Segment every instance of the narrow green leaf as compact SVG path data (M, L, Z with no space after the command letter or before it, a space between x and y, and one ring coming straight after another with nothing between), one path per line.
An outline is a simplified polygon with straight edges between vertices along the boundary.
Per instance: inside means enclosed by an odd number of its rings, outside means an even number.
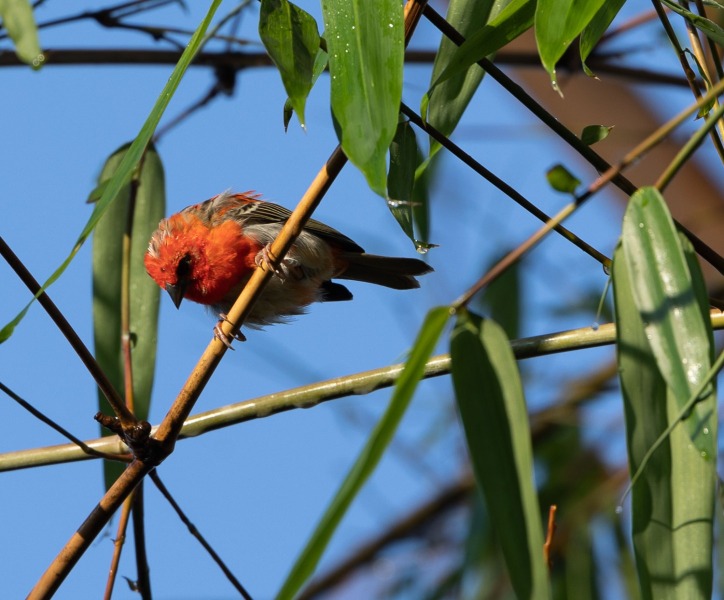
M463 310L459 314L451 339L452 376L459 410L465 431L476 480L484 495L492 523L497 532L516 596L521 599L543 599L552 597L543 552L543 529L533 477L533 456L527 410L516 362L506 335L497 324Z
M304 111L307 97L313 85L313 67L319 47L320 39L316 22L312 16L287 0L261 0L259 27L260 37L266 49L279 71L291 104L299 119L301 126L305 127Z
M435 93L430 95L427 111L427 121L447 137L452 133L483 78L484 70L472 62L467 69L448 79L435 88ZM509 1L480 0L473 2L466 0L450 0L445 20L466 38L473 36L475 32L507 6ZM430 80L431 87L458 51L458 46L443 35L436 55ZM429 156L434 155L441 146L436 140L430 138Z
M32 7L28 0L0 0L0 18L3 26L14 43L16 53L19 59L37 69L43 66L45 58L40 47L37 28L34 18Z
M277 595L278 600L292 599L314 571L333 534L348 508L381 459L410 403L424 370L425 364L432 353L450 316L450 307L436 307L429 312L421 328L404 369L397 383L386 412L377 424L360 454L341 485L291 570Z
M555 89L557 89L555 70L556 64L574 40L593 19L606 0L538 0L535 15L535 25L536 39L541 60L544 67L548 72Z
M407 119L401 119L390 147L390 167L387 181L388 199L393 202L400 202L409 203L412 199L412 195L415 179L415 173L418 162L418 145L414 131ZM399 223L412 240L412 221L410 217L405 224Z
M143 259L149 239L165 212L165 192L163 168L159 157L154 148L149 148L145 156L134 203L131 236L130 266L124 265L123 238L128 226L131 195L131 185L122 188L116 200L102 217L94 231L93 240L93 308L95 357L120 395L125 398L123 357L121 349L122 275L124 268L130 268L128 294L132 351L132 362L134 413L139 419L147 419L155 370L158 313L160 289L146 274ZM125 145L107 159L99 180L99 186L111 179L129 146ZM121 463L104 462L106 487L111 486L124 467ZM104 395L99 392L99 410L107 414L113 414ZM101 434L108 435L107 429L101 427Z
M710 598L712 590L712 533L716 471L715 457L706 458L692 445L685 427L676 427L653 453L632 490L632 522L633 540L642 598L649 600L664 598ZM650 343L648 329L640 314L634 283L635 278L623 249L619 246L614 256L612 273L616 314L618 367L625 410L630 471L635 474L650 449L677 416L681 409L660 371L660 366ZM707 436L716 439L716 418Z
M663 4L689 21L695 27L704 33L711 40L720 45L724 45L724 28L708 18L704 17L685 9L677 3L670 0L662 0Z
M613 126L590 125L583 128L580 138L583 143L589 146L605 139L613 128Z
M319 77L325 70L328 64L328 55L326 51L320 48L319 48L315 57L312 74L312 88ZM288 128L294 109L290 98L287 98L284 105L283 116L283 120L285 132Z
M384 197L386 185L386 155L396 130L402 91L402 77L404 54L404 28L402 4L396 0L380 0L373 2L362 0L322 0L331 82L331 105L338 137L343 149L351 162L363 172L372 190Z
M413 187L412 202L412 212L418 238L415 242L416 250L423 253L437 245L429 243L430 239L429 235L430 227L430 187L437 171L437 166L440 162L435 157L424 159L423 155L418 146L418 154L417 167L415 173L415 183Z
M139 133L129 148L117 170L104 189L101 198L97 201L94 210L70 253L62 263L42 285L43 292L59 278L71 262L118 193L131 179L134 171L150 140L162 115L178 87L183 76L204 42L204 35L221 1L213 0L208 12L189 42ZM29 309L35 299L34 297L19 313L13 320L6 324L0 332L0 343L6 341L12 334Z
M564 166L559 163L547 171L546 176L549 184L554 190L569 194L574 194L576 190L581 183L581 181L576 177Z
M604 2L598 11L581 33L579 44L581 59L584 70L589 76L594 75L587 66L585 62L588 57L626 1L624 0L609 0Z
M630 275L633 295L642 318L653 354L656 358L659 369L680 408L684 406L711 366L712 348L709 335L708 314L702 314L702 302L703 284L694 284L694 279L700 277L700 273L692 273L670 214L660 193L655 188L642 188L631 197L623 220L622 247ZM715 425L712 415L715 405L711 393L709 399L698 403L690 416L685 420L689 434L698 450L714 460L716 453L716 440L710 435L703 435L702 430L712 430Z
M427 118L429 104L433 89L449 79L459 76L480 60L492 54L529 29L533 24L535 12L536 0L512 0L487 24L473 33L452 55L441 73L434 82L427 94L423 97L421 113Z
M427 249L432 245L427 243L427 228L424 224L419 237L415 235L415 225L420 232L420 223L427 223L429 208L427 188L425 177L416 178L417 169L423 161L414 131L409 122L403 119L399 123L396 134L390 147L390 165L387 183L388 195L388 207L403 230L418 250Z

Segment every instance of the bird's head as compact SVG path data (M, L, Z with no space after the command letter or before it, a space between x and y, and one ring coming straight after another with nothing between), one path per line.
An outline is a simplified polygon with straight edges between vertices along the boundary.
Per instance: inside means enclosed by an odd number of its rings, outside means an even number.
M238 224L231 220L209 227L195 215L182 212L162 221L152 236L144 261L147 272L161 288L167 290L177 309L184 298L207 305L221 304L224 298L254 267L253 259L256 251L244 236Z

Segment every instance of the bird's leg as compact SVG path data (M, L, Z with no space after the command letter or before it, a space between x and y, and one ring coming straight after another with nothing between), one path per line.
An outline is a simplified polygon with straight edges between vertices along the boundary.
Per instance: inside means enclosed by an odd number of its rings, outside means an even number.
M272 271L283 283L291 275L298 279L297 273L301 268L298 260L287 256L275 269L272 265L276 259L271 250L271 244L267 244L255 257L255 264L259 267L266 271Z
M228 319L226 313L219 313L219 320L214 328L214 337L218 339L229 349L235 350L231 344L231 340L235 339L241 342L247 341L245 337L240 331L236 333L231 337L224 333L220 325L224 322L231 323Z

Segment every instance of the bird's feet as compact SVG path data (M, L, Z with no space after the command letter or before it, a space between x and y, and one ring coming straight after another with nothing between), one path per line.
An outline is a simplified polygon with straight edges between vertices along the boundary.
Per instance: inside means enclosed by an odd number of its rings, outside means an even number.
M224 322L231 323L228 319L226 313L219 313L219 320L214 328L214 337L223 343L228 349L235 350L232 346L231 343L233 339L242 342L246 341L245 336L240 332L235 333L232 337L223 332L221 325Z
M267 244L255 257L255 264L259 267L266 271L270 271L283 282L291 276L297 278L302 278L296 273L302 271L298 260L286 256L275 268L274 263L278 262L271 250L271 244Z

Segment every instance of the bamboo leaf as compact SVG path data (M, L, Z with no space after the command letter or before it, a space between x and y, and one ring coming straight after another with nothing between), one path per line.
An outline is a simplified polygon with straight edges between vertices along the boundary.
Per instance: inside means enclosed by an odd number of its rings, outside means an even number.
M527 410L516 362L508 339L502 329L494 322L462 310L459 314L451 339L452 376L459 410L463 424L477 482L484 494L491 521L496 529L516 596L522 599L543 599L552 597L543 552L543 530L533 478L533 458Z
M536 39L541 60L544 67L548 72L555 89L557 89L555 70L556 64L574 40L593 19L606 0L538 0L535 15L535 25Z
M613 126L590 125L583 128L580 139L583 143L589 146L605 139L609 134L613 128Z
M330 503L316 528L283 584L277 596L278 600L292 599L314 571L333 534L350 505L381 459L410 403L424 370L427 361L434 349L450 316L450 309L446 307L437 307L429 312L421 328L404 369L396 385L387 410L372 432L365 446Z
M291 104L299 119L301 126L305 127L304 111L307 97L313 85L313 69L320 42L317 24L312 16L287 0L262 0L260 13L259 28L260 37L266 49L279 71Z
M213 1L204 19L198 27L170 76L141 130L132 143L115 173L103 190L102 194L70 253L61 264L42 285L41 291L45 290L62 275L119 192L131 180L133 173L147 146L163 113L178 87L185 72L199 50L204 39L204 35L221 1ZM35 299L34 297L15 317L0 330L0 343L6 341L12 334L29 309Z
M474 32L457 50L453 52L442 72L435 80L427 94L423 97L421 114L427 117L430 100L433 90L449 79L459 76L480 60L492 54L529 29L533 24L536 0L511 0L499 14L483 27Z
M313 66L312 75L312 80L311 85L313 87L319 77L325 70L328 64L328 55L326 51L320 48L316 54ZM287 131L294 109L290 98L287 98L284 105L283 114L283 121L285 132Z
M372 189L384 198L386 185L386 155L396 130L402 91L402 75L404 55L404 28L402 4L394 0L380 0L373 2L362 0L322 0L331 82L331 106L339 140L349 160L362 171Z
M622 247L630 276L633 295L642 318L651 349L660 371L681 410L711 367L712 355L707 310L702 315L702 304L706 306L706 296L702 283L694 284L694 280L701 277L700 273L692 273L670 214L660 193L653 188L641 188L631 198L623 220ZM710 392L709 399L698 403L685 422L690 436L698 450L713 460L716 455L716 440L710 435L702 435L704 430L711 431L716 424L712 416L716 406Z
M704 458L692 444L685 428L678 425L652 454L632 490L632 525L634 549L642 597L646 600L665 598L710 598L712 590L712 531L716 474L715 458ZM626 419L628 452L631 473L636 472L652 446L676 418L681 408L661 373L659 364L651 345L645 321L641 317L635 294L634 278L623 250L620 246L615 253L612 273L616 313L618 365ZM716 419L712 419L714 427L707 436L716 439Z
M724 28L713 21L707 18L687 10L678 4L669 0L662 0L662 3L668 8L682 16L689 21L698 29L704 33L711 40L720 45L724 45Z
M466 69L447 79L435 88L435 93L430 95L427 110L427 121L447 137L452 133L483 78L485 72L472 61ZM497 1L491 0L450 0L445 20L466 38L473 36L485 23L494 18L509 4L510 0ZM430 80L431 88L458 52L458 47L447 36L443 36L434 62ZM430 156L434 155L441 146L436 140L430 138Z
M128 294L132 350L133 412L141 420L147 419L155 370L158 313L160 289L146 274L143 259L149 239L165 212L165 197L163 168L156 150L150 147L144 158L135 197L131 234L130 265L124 265L123 242L128 226L132 195L130 184L122 188L116 200L98 223L93 236L93 308L95 357L97 361L119 393L125 397L123 357L121 350L122 275L124 268L130 269ZM128 143L112 154L106 162L99 179L101 186L112 177L128 148ZM104 462L106 488L110 487L123 469L124 465L114 462ZM99 392L99 410L106 414L113 414L104 395ZM101 426L101 434L108 435L108 431Z
M5 30L13 41L18 58L38 70L44 64L45 58L40 47L37 28L34 18L32 7L28 0L0 0L0 19Z
M598 11L581 33L579 44L580 53L584 71L590 76L594 75L587 66L585 62L609 26L624 4L626 0L609 0L604 2Z
M581 181L576 177L564 166L560 164L557 164L546 173L546 178L553 189L557 191L569 194L574 194L576 190L581 183Z
M431 245L427 243L427 223L429 211L428 196L425 176L417 177L417 169L422 162L422 157L414 131L409 122L403 119L399 124L394 138L390 148L390 164L387 185L388 207L404 232L415 245L416 249L423 251L429 249ZM419 240L415 232L416 225L420 233Z

